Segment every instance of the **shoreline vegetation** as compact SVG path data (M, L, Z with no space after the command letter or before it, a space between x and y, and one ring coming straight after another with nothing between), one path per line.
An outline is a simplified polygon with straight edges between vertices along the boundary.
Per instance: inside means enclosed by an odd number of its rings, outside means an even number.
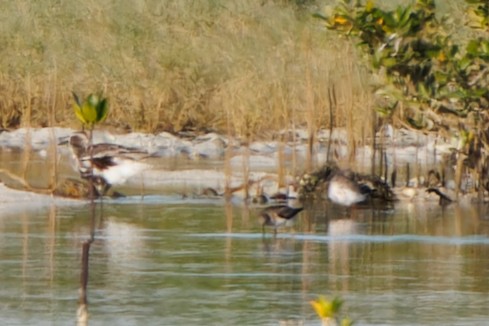
M382 145L375 139L384 137L384 122L376 115L372 76L361 62L361 54L353 43L328 30L312 15L334 2L313 0L227 1L135 1L122 3L112 0L98 2L52 1L40 3L23 0L6 2L0 25L2 44L0 87L1 127L7 129L54 127L79 129L80 125L73 113L72 91L82 96L98 90L109 100L110 117L96 128L116 134L140 132L156 135L166 132L179 137L204 135L212 132L237 140L247 148L256 141L305 141L308 145L306 162L311 162L315 146L321 146L320 134L341 131L342 160L347 167L358 168L357 149L372 146L372 172L383 176L384 157ZM461 10L453 1L439 4L442 11ZM433 134L436 144L453 143L453 139L445 139ZM313 170L318 165L307 163L300 172ZM283 180L283 166L278 162L279 179ZM298 133L307 136L296 139ZM399 4L387 2L387 6Z
M37 3L22 1L6 1L1 20L2 36L0 91L3 128L60 126L75 128L79 126L71 111L72 91L82 95L101 90L110 102L110 118L101 128L154 133L164 131L175 133L184 131L215 132L248 138L261 139L271 138L275 131L294 127L315 130L328 127L331 121L335 127L349 127L352 131L352 142L372 135L373 101L367 73L358 63L357 52L353 44L327 31L311 14L325 5L320 1L168 1L135 1L121 3L109 0L100 2L52 1ZM335 99L335 115L330 118L332 94Z

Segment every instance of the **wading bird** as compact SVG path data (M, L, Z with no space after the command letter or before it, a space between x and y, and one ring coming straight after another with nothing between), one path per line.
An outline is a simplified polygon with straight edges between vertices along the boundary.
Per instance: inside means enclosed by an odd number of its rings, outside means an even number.
M439 205L442 206L446 206L452 203L453 201L452 199L445 194L443 193L437 188L432 187L427 189L426 192L430 193L434 193L439 196Z
M296 208L285 205L275 205L264 208L259 215L260 222L262 226L262 230L263 236L265 233L265 226L274 227L274 236L277 232L277 228L285 226L287 222L296 216L297 214L303 210L303 208Z
M118 185L123 184L131 177L141 172L150 166L146 163L140 161L151 156L148 153L140 149L124 147L119 145L104 143L89 145L89 139L85 132L79 132L72 135L69 140L69 144L71 151L75 169L79 172L81 177L87 180L91 179L98 196L104 196L112 185Z
M349 207L353 205L365 202L368 198L371 193L372 193L372 189L368 186L357 182L340 171L339 171L329 180L329 184L327 194L329 199L333 202L340 205Z

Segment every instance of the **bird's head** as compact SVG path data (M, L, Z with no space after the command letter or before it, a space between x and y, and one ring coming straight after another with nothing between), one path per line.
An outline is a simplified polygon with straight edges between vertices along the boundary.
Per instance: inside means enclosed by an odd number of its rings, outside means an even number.
M69 138L69 144L71 149L76 157L81 157L86 151L89 145L89 141L87 135L83 132L78 132L74 134Z

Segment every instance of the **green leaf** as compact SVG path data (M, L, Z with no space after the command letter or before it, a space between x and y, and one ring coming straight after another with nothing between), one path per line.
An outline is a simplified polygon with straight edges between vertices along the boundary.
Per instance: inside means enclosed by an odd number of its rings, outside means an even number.
M98 103L97 108L97 122L101 122L105 120L107 116L108 112L108 103L107 99L104 98Z
M72 92L73 98L74 96L75 104L78 105L80 107L81 107L81 103L78 96L75 92Z
M481 88L477 89L469 90L467 94L467 97L475 98L479 98L487 95L488 91L486 88Z
M403 10L402 7L398 7L397 13L398 17L398 21L400 26L406 26L409 21L410 21L411 15L412 12L411 7L408 7Z
M436 82L439 84L443 84L443 85L447 83L448 79L448 74L442 71L436 71L434 74Z
M97 112L95 106L94 107L88 98L83 104L82 108L81 109L81 113L83 117L87 124L92 124L97 122Z
M386 57L388 58L382 58L381 63L383 67L389 68L393 67L398 64L398 60L396 58L390 57Z
M320 318L335 318L339 311L343 303L343 302L340 298L336 297L332 300L328 300L325 296L319 296L319 298L310 302L310 303Z
M75 112L76 117L85 125L91 127L95 124L105 120L108 114L108 100L96 94L90 94L82 104L77 94L73 93L74 99L73 107Z
M346 317L342 319L340 325L343 326L352 326L354 324L353 320L352 320L348 317Z
M332 310L334 314L337 314L340 310L343 304L343 300L341 298L337 297L335 297L332 302Z
M98 106L99 102L99 97L95 94L90 94L87 98L86 102L88 102L91 107L96 108Z
M479 41L475 40L470 40L466 47L466 49L467 53L471 55L476 56L478 55Z
M472 60L466 57L465 57L460 60L459 60L457 65L460 70L465 70L471 65L472 61Z
M485 55L489 54L489 42L485 41L482 41L480 45L481 45L481 53Z
M421 98L428 99L430 98L429 86L424 85L424 83L419 83L418 86L418 91L421 97Z
M75 102L74 104L73 102L73 108L76 116L82 123L83 124L88 124L88 122L85 118L82 112L82 109L79 104Z

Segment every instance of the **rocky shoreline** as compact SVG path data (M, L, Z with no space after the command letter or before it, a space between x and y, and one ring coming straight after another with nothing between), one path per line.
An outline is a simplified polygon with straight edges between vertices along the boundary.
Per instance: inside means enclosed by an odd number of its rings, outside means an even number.
M232 147L233 156L243 154L245 147L239 139L233 139L214 133L199 135L191 135L187 134L182 138L166 132L155 134L148 134L136 132L125 134L115 134L100 130L94 130L94 143L110 143L143 149L157 157L169 157L179 155L185 155L192 159L223 159L227 148ZM422 165L437 163L444 154L450 153L450 148L457 148L458 139L448 140L405 129L395 130L388 125L381 136L377 136L377 144L383 144L387 158L400 164L405 163L414 163ZM53 127L55 128L21 128L14 130L0 132L0 147L4 150L23 149L28 146L34 151L42 153L47 150L50 146L58 144L67 139L75 130L68 128ZM251 154L250 164L273 166L280 150L287 154L294 152L298 155L299 160L304 158L308 150L309 136L305 130L296 130L284 144L279 141L253 141L248 147ZM344 129L335 129L331 135L332 150L340 160L348 154L347 142L348 136ZM326 146L330 138L328 130L320 130L315 137L318 141L314 145L315 158L312 159L321 164L326 156ZM372 150L370 145L357 146L355 158L365 164L369 164ZM291 135L290 129L281 132ZM239 160L233 157L232 161Z
M142 187L157 192L165 187L184 196L200 194L207 188L215 189L217 194L224 194L226 188L234 188L233 196L244 197L245 191L252 196L262 193L270 195L280 191L286 191L285 186L279 187L277 171L285 156L285 164L289 164L292 156L297 163L296 171L304 172L304 162L309 152L307 132L298 130L291 141L283 143L276 141L257 141L245 146L238 140L214 133L199 135L180 137L165 132L154 135L141 133L117 134L96 130L94 134L94 143L109 143L138 148L146 151L153 157L151 161L155 167L144 172L141 178L134 178L129 181L128 187ZM407 130L397 130L387 127L384 131L382 140L388 164L412 164L428 166L439 163L457 144L457 140L445 141L441 139ZM47 159L51 148L55 148L58 154L63 157L68 157L68 146L58 146L76 131L72 129L55 127L56 128L22 128L11 131L0 132L0 147L2 151L9 151L29 149ZM314 155L312 159L318 167L325 163L329 131L322 130L316 136L318 140L314 147ZM333 132L331 142L336 157L340 160L348 155L345 130L338 129ZM367 167L371 162L372 150L371 145L356 148L356 164ZM185 162L186 169L179 166L169 169L159 162L163 160L178 157ZM406 197L410 200L433 196L403 195L405 187L399 187L396 191L401 199ZM298 176L291 174L290 165L284 178L285 184L298 182ZM244 187L246 179L251 180L248 187ZM208 167L205 162L213 162Z

